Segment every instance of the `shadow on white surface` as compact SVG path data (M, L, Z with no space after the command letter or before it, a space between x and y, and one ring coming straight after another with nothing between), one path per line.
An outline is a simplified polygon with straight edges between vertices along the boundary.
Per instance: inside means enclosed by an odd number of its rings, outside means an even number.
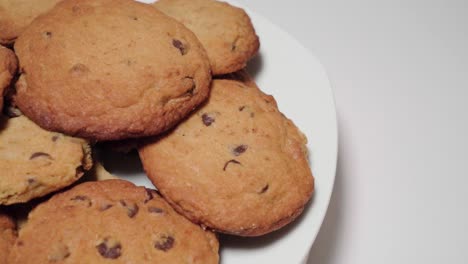
M105 147L101 149L101 158L105 168L110 172L118 176L123 175L138 175L144 172L142 164L138 155L138 151L134 150L128 153L120 153L111 149Z
M343 140L338 128L339 136L338 157L337 164L337 168L334 187L328 210L321 228L309 254L307 264L329 264L334 263L333 259L336 247L339 242L338 237L342 229L345 218L343 214L346 202L344 196L345 187L344 178L345 176L343 154ZM339 122L339 114L337 117ZM342 127L339 124L338 127Z
M263 65L263 59L262 54L260 51L256 56L249 61L246 68L251 77L255 80L255 77L262 71Z

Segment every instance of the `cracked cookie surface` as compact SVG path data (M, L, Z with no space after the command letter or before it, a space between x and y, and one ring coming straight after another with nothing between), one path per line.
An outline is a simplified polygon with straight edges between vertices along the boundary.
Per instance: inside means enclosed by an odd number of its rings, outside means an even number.
M48 201L38 206L30 213L27 224L19 231L18 239L11 252L9 263L52 263L56 262L71 263L195 263L205 264L218 263L218 241L213 233L202 229L174 211L159 195L156 191L138 187L129 182L121 180L106 180L104 181L83 183L65 192L55 195Z
M58 4L46 14L35 19L14 44L19 59L21 76L16 84L17 96L17 104L22 112L42 127L65 134L98 140L114 140L154 135L162 132L177 123L207 97L211 78L209 62L205 51L194 34L183 25L149 5L129 0L69 0Z
M248 15L243 9L235 7L225 2L210 0L160 0L153 4L158 9L181 22L187 27L194 32L207 51L210 61L213 73L215 75L230 73L244 68L248 60L254 56L258 51L259 47L259 39L255 32L254 28Z
M221 232L244 236L257 236L276 230L295 219L302 211L313 192L314 180L307 160L306 139L296 126L279 111L274 98L261 92L252 81L247 78L245 82L233 80L213 80L211 94L206 104L168 134L148 142L138 150L146 172L154 184L175 209L193 221L207 226Z
M85 171L91 168L92 164L90 147L85 140L71 137L58 133L50 132L42 129L26 117L22 116L12 118L0 117L0 203L5 205L26 202L34 198L42 196L70 185L79 179Z

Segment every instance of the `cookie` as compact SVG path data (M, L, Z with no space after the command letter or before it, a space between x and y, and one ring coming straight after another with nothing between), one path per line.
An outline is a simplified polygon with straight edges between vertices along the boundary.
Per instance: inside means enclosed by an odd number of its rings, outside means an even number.
M56 195L46 202L38 206L30 213L27 224L19 231L18 238L10 254L9 263L49 263L53 262L70 263L218 263L218 242L214 234L201 228L178 214L155 192L122 180L107 180L96 182L89 182L78 185L70 190Z
M16 229L14 221L6 214L0 210L0 263L8 263L7 260L8 255L10 251L10 250L14 243L16 238Z
M233 80L217 80L212 81L212 90L208 102L168 135L156 138L139 148L139 153L146 173L161 193L176 210L193 221L207 226L220 232L243 236L258 236L278 229L295 219L301 212L313 193L314 181L307 159L306 139L296 126L279 111L274 98L261 92L256 86Z
M70 0L59 3L50 11L34 20L14 44L19 59L21 75L16 85L17 94L16 99L20 110L43 128L71 135L97 140L114 140L154 135L162 132L175 125L198 105L207 98L211 79L210 67L206 52L194 34L183 25L149 5L129 0Z
M0 204L5 205L26 202L34 198L39 197L68 186L79 179L85 171L91 168L92 164L90 147L85 140L74 138L58 133L50 132L42 129L24 116L9 119L4 117L0 117L0 172Z
M12 79L17 69L17 60L15 54L11 50L6 48L2 46L0 46L0 114L3 107L3 96L7 87L9 86Z
M249 17L243 9L235 7L227 3L213 0L161 0L154 3L154 6L168 15L176 19L193 31L205 48L208 54L212 68L213 74L218 75L234 72L245 67L247 61L257 53L259 48L259 39L256 33Z
M12 44L15 40L34 19L41 14L49 10L57 3L62 0L0 0L0 44Z

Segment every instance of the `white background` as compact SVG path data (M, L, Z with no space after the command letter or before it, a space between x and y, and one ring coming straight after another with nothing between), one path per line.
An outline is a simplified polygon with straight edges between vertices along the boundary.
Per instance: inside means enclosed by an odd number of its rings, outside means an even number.
M237 0L241 3L267 18L294 36L317 56L327 71L335 94L340 141L337 177L330 207L321 230L311 252L309 263L325 264L384 263L468 263L468 175L466 165L468 158L468 1L320 1L298 0L291 1Z

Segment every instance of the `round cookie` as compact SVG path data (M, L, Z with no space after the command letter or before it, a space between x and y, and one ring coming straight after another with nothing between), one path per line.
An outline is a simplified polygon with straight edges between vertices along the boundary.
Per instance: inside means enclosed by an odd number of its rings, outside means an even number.
M38 206L30 213L27 224L19 231L18 239L12 249L9 260L10 264L47 263L52 262L69 263L201 263L205 264L218 263L218 242L214 234L201 228L178 214L155 192L122 180L108 180L96 182L89 182L78 185L70 190L56 195L46 202Z
M264 234L278 229L295 219L302 211L312 194L314 186L313 178L307 159L306 138L293 123L279 112L274 98L261 92L255 85L250 85L234 80L217 80L212 81L212 91L207 103L168 135L153 140L140 147L139 152L145 170L151 180L161 193L176 210L193 221L207 226L221 232L244 236L255 236Z
M7 87L10 85L11 80L13 77L17 69L17 60L15 55L13 51L9 49L2 46L0 46L0 114L3 107L3 96Z
M14 221L7 215L0 210L0 263L8 263L7 260L8 255L10 251L10 250L14 243L16 238L16 229Z
M91 168L92 164L90 147L85 140L74 138L57 133L50 132L42 129L24 116L8 119L0 115L0 204L5 205L26 202L34 198L39 197L68 186L79 179L85 171Z
M35 18L41 14L49 10L57 3L62 0L0 0L0 44L12 44L15 40L33 20Z
M259 48L259 40L249 17L243 9L235 7L227 3L214 0L160 0L153 4L158 9L181 22L191 30L193 31L205 48L208 54L212 68L213 74L218 75L234 72L245 67L247 61L257 53Z
M162 13L151 6L130 0L70 0L59 3L50 11L34 20L14 44L19 59L21 76L16 84L17 93L16 98L17 104L22 112L43 128L71 135L98 140L114 140L146 136L158 134L173 126L207 98L211 79L209 62L203 47L193 33L180 23Z

